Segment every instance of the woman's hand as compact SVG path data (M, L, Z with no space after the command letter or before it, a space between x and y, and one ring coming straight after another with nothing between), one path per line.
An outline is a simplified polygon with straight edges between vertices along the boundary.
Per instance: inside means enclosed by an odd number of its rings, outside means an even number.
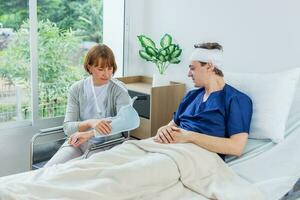
M90 119L89 121L90 127L95 129L98 133L105 135L107 135L111 132L112 128L110 123L112 122L110 120L96 119Z
M81 132L77 132L70 136L70 138L68 140L68 144L69 144L75 147L79 147L79 146L87 141L92 137L94 136L93 132L94 132L94 130L92 131Z
M183 129L179 128L175 126L171 126L167 125L168 126L164 126L159 129L158 130L157 135L153 138L155 142L167 144L170 143L185 143L190 141L190 138L192 133Z

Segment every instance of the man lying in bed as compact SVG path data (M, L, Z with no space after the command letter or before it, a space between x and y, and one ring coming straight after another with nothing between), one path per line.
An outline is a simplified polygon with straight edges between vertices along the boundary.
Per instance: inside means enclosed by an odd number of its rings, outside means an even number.
M189 67L189 71L188 76L192 78L195 86L200 88L191 91L185 96L174 115L173 120L167 125L160 128L153 140L160 143L185 143L189 142L200 146L210 151L218 153L223 160L226 155L231 155L240 156L242 153L247 141L252 113L252 101L248 96L229 85L224 82L222 69L222 46L217 43L204 43L199 45L195 45L195 49L190 58L191 63Z

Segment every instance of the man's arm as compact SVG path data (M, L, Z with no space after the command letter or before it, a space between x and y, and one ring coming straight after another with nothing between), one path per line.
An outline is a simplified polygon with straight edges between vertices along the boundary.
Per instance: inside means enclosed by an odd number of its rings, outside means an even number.
M186 131L187 133L186 139L190 142L202 147L210 151L222 154L228 155L241 156L246 145L248 137L248 133L240 133L233 135L229 138L224 138L201 134L194 132L190 131ZM174 133L177 134L179 133Z
M238 156L241 156L245 147L248 137L248 133L240 133L233 135L229 138L224 138L212 136L191 131L187 131L183 129L177 127L174 121L175 126L165 128L161 127L158 131L156 136L154 137L154 141L167 144L170 143L192 143L213 152L222 154Z

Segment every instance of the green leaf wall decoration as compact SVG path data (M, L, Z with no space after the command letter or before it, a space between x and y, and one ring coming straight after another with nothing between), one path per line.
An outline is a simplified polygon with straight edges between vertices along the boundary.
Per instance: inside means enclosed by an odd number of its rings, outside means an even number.
M159 71L160 74L165 74L165 73L167 69L170 64L176 64L180 63L179 55L180 56L182 52L178 44L172 44L172 37L168 34L167 33L161 38L160 43L160 49L157 48L154 41L148 37L144 35L141 35L137 36L140 43L142 49L138 51L141 58L154 63L157 67Z

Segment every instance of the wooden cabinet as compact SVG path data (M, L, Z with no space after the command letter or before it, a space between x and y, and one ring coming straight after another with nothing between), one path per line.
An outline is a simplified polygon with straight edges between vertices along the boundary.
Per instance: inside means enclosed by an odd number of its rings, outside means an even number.
M118 79L125 83L131 97L136 96L143 96L143 100L139 100L134 103L135 108L139 114L140 118L140 127L132 131L131 132L131 136L141 139L144 139L150 137L155 136L158 128L169 123L172 119L173 115L182 99L185 94L185 84L176 82L170 82L170 84L165 86L156 87L152 87L152 78L143 76L134 76L130 77L123 77Z

